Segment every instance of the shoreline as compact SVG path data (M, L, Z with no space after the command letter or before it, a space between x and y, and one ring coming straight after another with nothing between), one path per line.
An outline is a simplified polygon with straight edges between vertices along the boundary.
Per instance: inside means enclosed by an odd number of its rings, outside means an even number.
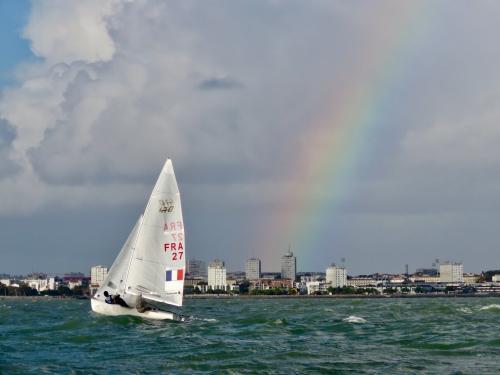
M184 295L184 299L264 299L277 299L281 298L296 299L395 299L399 298L403 299L408 298L461 298L473 297L475 298L494 297L500 297L500 293L492 294L444 294L412 295L357 295L353 294L345 295L242 295L214 294L192 295Z
M191 295L184 295L184 299L190 299L194 300L199 299L238 299L242 300L257 299L408 299L431 298L481 298L496 297L500 298L500 294L496 293L490 294L444 294L412 295L326 295L240 295L236 294L232 295L226 294L213 294ZM5 300L28 300L32 301L45 300L89 300L91 297L81 298L69 296L0 296L0 301Z
M87 297L81 298L83 297L63 296L49 296L41 295L39 296L0 296L0 300L89 300L90 298L91 297Z

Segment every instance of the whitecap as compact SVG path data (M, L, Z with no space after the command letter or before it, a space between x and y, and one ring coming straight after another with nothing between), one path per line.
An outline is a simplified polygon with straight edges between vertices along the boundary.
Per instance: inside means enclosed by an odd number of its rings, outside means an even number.
M471 314L473 312L470 308L466 307L461 307L457 309L459 310L457 311L459 311L465 314Z
M214 318L201 318L193 316L191 316L186 319L189 321L195 321L212 322L218 322L218 320Z
M367 322L364 318L352 315L345 318L343 320L344 322L353 323L367 323Z
M500 304L493 304L485 306L484 306L479 309L480 310L500 310Z

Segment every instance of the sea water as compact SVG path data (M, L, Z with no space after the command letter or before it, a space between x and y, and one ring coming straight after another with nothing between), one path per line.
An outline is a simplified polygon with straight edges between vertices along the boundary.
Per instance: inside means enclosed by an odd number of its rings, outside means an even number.
M131 317L109 317L97 315L90 311L89 301L52 299L42 300L0 300L0 374L42 374L46 373L103 374L123 373L168 374L231 374L376 373L479 374L500 374L500 298L338 299L215 299L187 299L182 312L190 318L184 323L168 321L154 322Z

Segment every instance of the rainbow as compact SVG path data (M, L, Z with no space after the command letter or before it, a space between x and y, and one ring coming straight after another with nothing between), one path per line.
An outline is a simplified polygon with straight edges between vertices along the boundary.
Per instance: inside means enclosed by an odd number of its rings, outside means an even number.
M429 15L430 6L424 1L397 1L378 7L372 19L378 24L376 33L372 33L370 43L366 43L353 65L343 75L350 80L345 84L330 90L331 94L325 104L325 110L306 126L301 136L303 148L294 154L300 157L293 166L296 175L301 175L302 182L294 182L294 188L286 194L286 200L295 207L288 212L287 219L268 224L265 237L274 251L270 253L274 257L285 252L289 244L298 257L299 269L305 270L300 265L310 266L304 261L305 255L313 251L316 241L327 228L318 226L318 222L331 225L337 207L351 191L352 177L363 157L374 157L370 153L370 137L384 125L385 115L395 100L398 84L404 83L404 79L409 73L405 70L409 66L425 34L422 24ZM266 259L275 264L277 259ZM325 259L326 263L335 259ZM282 242L285 237L289 242Z

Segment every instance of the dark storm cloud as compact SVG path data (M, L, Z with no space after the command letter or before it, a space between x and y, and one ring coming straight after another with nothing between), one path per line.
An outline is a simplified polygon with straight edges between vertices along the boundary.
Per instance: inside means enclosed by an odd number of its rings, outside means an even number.
M238 81L232 78L228 77L224 77L220 78L212 78L204 80L197 85L198 89L207 91L214 90L223 90L240 89L244 87L244 85Z
M487 259L496 257L492 244L500 241L492 225L500 219L499 195L500 155L500 90L500 51L497 47L499 5L492 3L471 8L468 2L419 2L415 7L423 16L413 23L400 22L397 2L276 1L207 3L201 2L130 2L91 0L76 4L36 1L25 33L41 61L19 68L19 85L4 91L0 100L0 157L2 202L37 201L33 214L45 220L48 206L77 209L94 205L87 215L97 220L91 231L96 237L107 235L99 221L118 220L125 227L136 219L119 210L123 204L143 204L165 157L172 156L182 193L191 256L207 259L223 257L231 269L241 268L246 256L262 256L265 269L278 269L280 255L292 240L289 231L273 231L273 224L296 218L315 240L315 256L299 258L299 269L320 269L344 256L351 270L400 270L406 256L415 265L418 252L431 261L435 257L463 260L467 269L479 270ZM307 135L319 131L321 126L339 126L324 115L341 106L355 79L353 68L360 65L371 72L373 61L383 61L387 86L366 81L367 102L352 110L357 114L374 105L372 129L359 129L364 143L360 148L343 145L353 156L348 173L339 182L348 186L340 199L332 186L319 186L307 173L317 165L297 170L305 149L311 156L329 152L306 142ZM301 201L316 200L322 205L311 217L304 217L287 193L305 185L311 186ZM377 43L395 25L398 36L419 35L402 41L400 48L393 51ZM2 204L0 215L20 214L20 206ZM53 242L48 241L43 250L65 255ZM73 231L75 242L84 243L89 233ZM263 239L267 233L277 245L271 248ZM14 174L14 160L27 167ZM475 243L481 260L468 250ZM106 262L116 246L107 246ZM330 169L324 168L325 177L336 177ZM394 16L386 14L387 5L394 9ZM100 262L97 251L93 249L94 262ZM309 249L294 249L304 255Z

